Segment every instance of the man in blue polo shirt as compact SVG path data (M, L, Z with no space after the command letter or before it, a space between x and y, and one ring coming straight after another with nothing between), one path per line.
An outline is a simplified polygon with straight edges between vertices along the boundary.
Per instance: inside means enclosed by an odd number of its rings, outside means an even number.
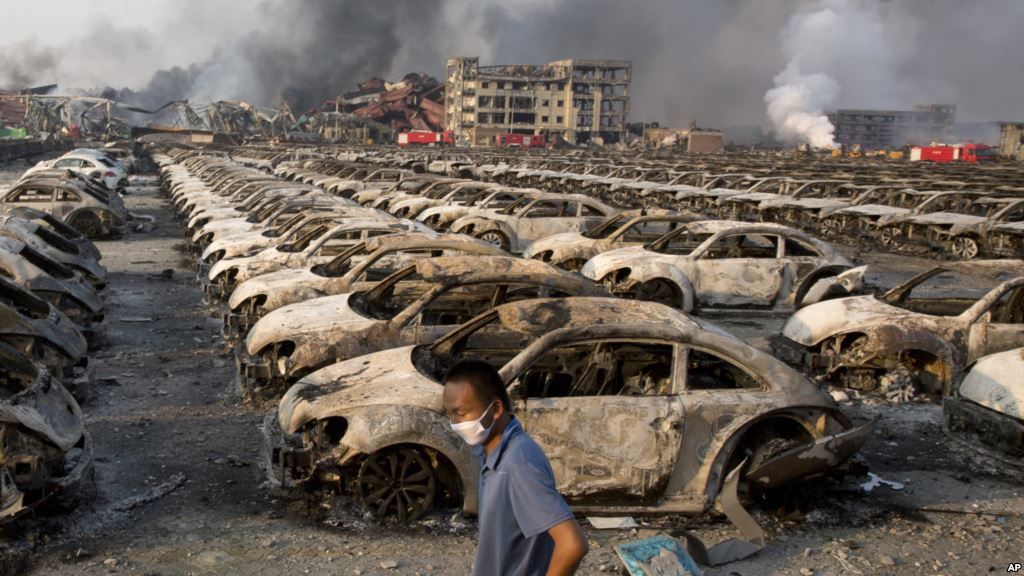
M579 526L565 501L557 491L551 467L542 450L522 428L511 412L510 398L498 373L490 364L476 360L464 360L455 364L444 378L443 403L454 431L472 446L482 447L479 498L478 546L473 572L473 576L497 576L572 575L588 551L588 545Z

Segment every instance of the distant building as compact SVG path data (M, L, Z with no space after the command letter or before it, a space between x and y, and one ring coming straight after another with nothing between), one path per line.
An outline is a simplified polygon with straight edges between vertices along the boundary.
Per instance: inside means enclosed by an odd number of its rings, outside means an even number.
M645 131L645 145L654 148L672 146L680 148L689 153L714 153L721 152L724 148L724 135L721 131L698 128L680 128L648 127Z
M949 132L955 120L955 105L920 105L911 110L867 110L841 109L827 115L835 129L835 140L840 145L859 145L866 148L895 148L910 143L926 143L936 140L943 140Z
M1018 160L1024 161L1024 123L1002 123L1001 126L999 148L1000 155L1006 157Z
M545 134L551 142L558 136L571 143L596 141L608 144L624 140L629 104L629 87L631 76L630 61L567 59L540 65L480 66L476 57L460 57L447 60L445 79L445 113L446 129L452 131L457 141L475 146L493 145L502 133Z

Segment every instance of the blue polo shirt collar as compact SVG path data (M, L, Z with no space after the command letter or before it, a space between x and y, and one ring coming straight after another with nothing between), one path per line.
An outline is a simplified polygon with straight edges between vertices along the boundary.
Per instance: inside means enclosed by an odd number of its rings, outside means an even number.
M512 416L503 433L501 441L498 447L492 453L488 454L484 451L485 456L484 464L481 469L481 473L486 471L495 469L499 463L502 456L510 440L517 434L523 431L516 417Z

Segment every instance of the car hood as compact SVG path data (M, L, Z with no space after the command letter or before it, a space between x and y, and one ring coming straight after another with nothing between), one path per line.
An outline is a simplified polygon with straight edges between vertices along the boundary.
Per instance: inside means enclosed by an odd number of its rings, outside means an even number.
M44 339L73 361L80 359L87 352L87 343L84 337L69 318L51 305L48 318L27 318L6 305L0 305L0 334L7 334Z
M904 208L881 205L868 204L868 205L853 206L837 211L837 213L870 216L889 216L893 217L910 213L911 210Z
M351 293L318 298L282 307L263 316L250 330L246 343L249 354L254 355L271 343L289 339L298 345L308 334L324 334L342 327L352 330L367 328L382 321L362 316L355 312L349 305Z
M906 218L905 221L918 224L931 225L950 226L954 225L967 226L981 223L985 221L984 217L975 216L946 212L935 212Z
M811 346L830 336L842 333L868 329L881 325L891 325L897 322L909 320L920 322L935 322L929 316L908 311L888 304L871 295L828 300L804 307L793 314L783 327L782 335L804 346Z
M1024 371L1024 347L984 357L977 362L975 366L964 378L960 388L960 396L995 411L1020 420L1024 420L1024 380L1020 376Z
M79 406L70 393L55 379L43 370L30 388L21 391L0 405L0 422L17 424L39 434L65 452L71 449L77 443L84 433L84 418Z
M331 365L305 377L287 391L278 406L278 422L285 433L294 433L310 422L323 418L339 415L355 408L376 405L408 405L421 407L439 413L443 410L440 384L422 374L414 365L412 358L417 346L406 346L370 354Z
M591 245L596 241L587 238L578 232L564 232L545 237L538 240L531 244L523 253L523 258L531 258L536 254L549 250L555 252L576 247L578 245Z
M781 198L782 195L776 193L760 192L750 192L752 193L747 193L731 196L726 199L729 202L759 202Z
M282 252L274 246L270 246L250 256L226 258L220 260L211 267L208 276L211 281L219 275L230 269L238 269L236 280L240 282L260 274L273 272L280 269L291 256L297 256L296 261L303 255L296 253Z
M796 198L785 197L764 201L759 208L778 207L794 207L808 209L817 209L839 207L849 205L849 201L829 198Z
M584 276L595 280L599 280L609 273L617 269L629 267L639 261L648 262L655 260L676 258L672 256L664 255L649 251L641 245L612 250L595 256L586 262L581 271Z
M226 252L226 257L230 257L247 252L255 247L267 247L274 243L278 238L267 237L258 232L242 232L242 233L225 238L215 240L207 246L201 256L204 261L211 255L222 250Z
M298 268L296 269L286 269L256 276L239 284L232 294L229 300L229 305L232 309L236 309L249 299L261 295L267 295L267 300L263 307L269 311L281 306L275 303L275 297L286 291L306 292L312 294L324 284L334 279L321 276L314 273L308 268Z

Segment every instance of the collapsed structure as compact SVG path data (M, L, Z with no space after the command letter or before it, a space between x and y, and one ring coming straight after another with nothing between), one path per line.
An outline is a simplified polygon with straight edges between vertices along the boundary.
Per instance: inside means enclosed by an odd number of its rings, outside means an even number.
M542 65L517 65L481 66L477 57L458 57L447 60L445 78L445 123L447 130L452 131L457 142L474 146L492 145L502 133L545 134L559 137L570 143L616 143L625 140L626 120L629 110L629 88L632 67L630 61L565 59Z
M926 142L934 140L944 140L954 123L956 106L944 104L916 105L912 110L890 110L840 109L828 115L829 120L835 128L835 142L841 145L857 145L872 148L889 148L900 147L910 141Z

